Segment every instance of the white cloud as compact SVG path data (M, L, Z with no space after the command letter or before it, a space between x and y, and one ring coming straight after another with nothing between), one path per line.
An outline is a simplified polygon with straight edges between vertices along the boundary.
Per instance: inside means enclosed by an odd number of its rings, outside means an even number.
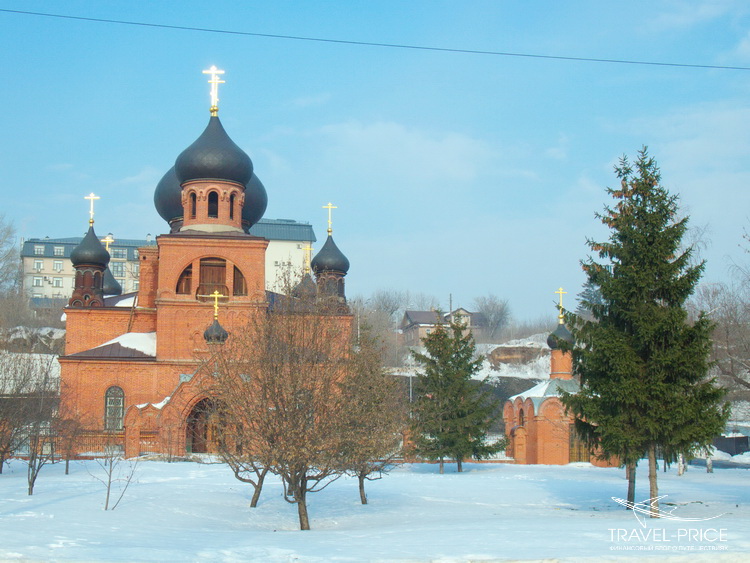
M115 185L127 185L141 187L145 184L149 185L153 189L155 189L156 185L164 174L164 170L158 170L154 167L148 166L132 175L115 181Z
M732 54L737 57L741 60L750 60L750 32L748 32L737 44L733 50L732 49Z
M56 172L67 171L73 169L73 165L70 163L59 163L57 164L50 164L45 167L48 170Z
M554 160L563 161L567 160L569 144L569 137L564 134L559 134L556 145L545 149L544 155Z
M326 104L331 98L331 93L323 93L318 95L301 97L291 100L288 104L290 107L299 108L318 107Z
M648 27L654 31L685 30L728 14L744 7L742 2L735 0L705 0L699 1L671 0L665 3L664 9L649 21Z
M452 183L468 184L493 167L493 160L500 156L488 143L460 133L450 132L428 132L392 122L378 122L367 124L352 121L323 127L319 132L326 138L323 142L325 158L333 167L355 169L360 176L385 180L418 189L438 185L448 186Z

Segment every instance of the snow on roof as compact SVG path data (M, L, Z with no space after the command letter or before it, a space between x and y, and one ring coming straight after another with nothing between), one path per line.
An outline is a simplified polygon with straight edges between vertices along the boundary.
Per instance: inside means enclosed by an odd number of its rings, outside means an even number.
M154 408L160 409L164 407L170 400L172 396L166 396L161 402L153 404Z
M131 296L118 302L115 306L118 307L132 307L133 304L135 300L135 295Z
M156 332L142 333L134 333L130 332L119 336L95 348L101 348L113 344L118 344L123 347L137 351L152 357L156 357Z
M144 403L138 404L137 403L136 408L141 409L148 407L150 405L159 410L163 408L170 401L171 397L172 396L168 396L158 403Z
M581 388L576 380L570 379L560 379L557 378L544 381L529 389L507 399L512 402L519 397L522 401L530 398L536 410L548 398L561 396L563 392L575 393Z

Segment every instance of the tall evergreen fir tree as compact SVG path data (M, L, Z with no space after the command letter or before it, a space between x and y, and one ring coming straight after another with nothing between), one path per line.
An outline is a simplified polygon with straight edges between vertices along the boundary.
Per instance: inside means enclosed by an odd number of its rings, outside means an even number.
M461 323L452 322L446 326L441 324L422 340L426 350L425 354L413 352L413 356L422 368L415 385L416 399L413 408L412 428L417 454L427 459L439 461L442 474L444 459L455 459L461 472L463 459L471 457L481 459L499 451L504 445L500 442L488 444L486 438L491 425L498 416L498 406L490 392L482 389L481 382L471 378L481 367L483 357L475 358L475 343L472 336Z
M607 189L617 203L596 216L611 230L607 242L588 241L589 246L603 262L596 262L592 257L582 264L590 286L598 288L601 301L592 300L582 305L594 317L589 320L570 315L575 335L574 368L581 381L581 392L563 399L576 418L576 429L607 457L616 456L630 469L629 500L634 501L635 464L644 454L648 455L651 499L658 497L656 461L657 447L663 453L665 462L673 462L679 454L688 454L709 446L714 436L722 431L728 417L728 405L723 400L724 393L708 375L712 324L704 313L694 322L689 322L685 304L701 277L704 264L690 265L692 249L681 250L681 243L687 227L687 218L678 218L677 198L660 185L659 169L644 147L632 166L625 157L614 170L621 182L619 189Z

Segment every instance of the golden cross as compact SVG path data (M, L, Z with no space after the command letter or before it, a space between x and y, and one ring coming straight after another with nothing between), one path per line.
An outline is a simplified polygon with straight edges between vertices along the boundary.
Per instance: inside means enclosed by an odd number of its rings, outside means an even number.
M218 292L220 291L216 290L209 295L198 295L198 297L209 298L213 298L214 302L214 319L218 319L218 313L219 307L218 303L220 298L228 297Z
M101 198L98 196L94 196L96 195L92 192L89 196L85 196L84 199L86 199L90 200L90 217L89 224L93 226L94 220L94 200L97 200Z
M226 82L219 79L218 76L224 74L225 70L219 70L214 64L210 69L201 71L205 74L211 74L211 79L207 82L212 85L210 94L211 98L211 107L210 109L212 117L218 115L218 85Z
M115 242L115 240L110 232L101 242L105 243L105 247L108 252L109 252L109 245Z
M313 248L309 243L303 249L305 253L304 264L304 273L310 273L311 269L310 265L311 263L311 255Z
M334 207L330 201L327 205L321 207L328 210L328 229L327 231L330 236L332 233L332 210L337 208L335 205Z
M558 318L561 324L563 321L563 295L568 293L564 291L562 287L561 287L555 292L554 293L559 295L559 303L558 307L559 309L559 313Z

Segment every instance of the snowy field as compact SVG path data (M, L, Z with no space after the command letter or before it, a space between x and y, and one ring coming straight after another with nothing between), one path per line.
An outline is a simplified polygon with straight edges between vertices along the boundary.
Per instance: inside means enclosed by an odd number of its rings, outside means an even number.
M747 469L716 469L712 475L693 465L681 478L673 470L660 474L660 491L674 518L644 521L645 526L610 498L627 496L623 470L594 468L587 464L563 466L519 466L508 464L467 464L464 474L455 473L455 465L448 465L446 475L438 475L436 465L403 465L381 480L368 484L370 505L359 505L356 480L342 479L309 498L312 531L298 532L295 507L284 502L278 480L269 482L256 509L248 507L252 488L235 480L225 465L142 461L137 466L136 477L116 511L103 511L105 488L90 475L100 470L94 462L74 462L67 477L62 464L44 467L32 496L26 496L26 471L23 462L13 461L0 477L0 560L51 561L213 561L314 562L335 561L442 562L558 559L576 561L631 560L654 557L670 561L750 561L750 474ZM637 502L648 498L645 464L640 463Z

